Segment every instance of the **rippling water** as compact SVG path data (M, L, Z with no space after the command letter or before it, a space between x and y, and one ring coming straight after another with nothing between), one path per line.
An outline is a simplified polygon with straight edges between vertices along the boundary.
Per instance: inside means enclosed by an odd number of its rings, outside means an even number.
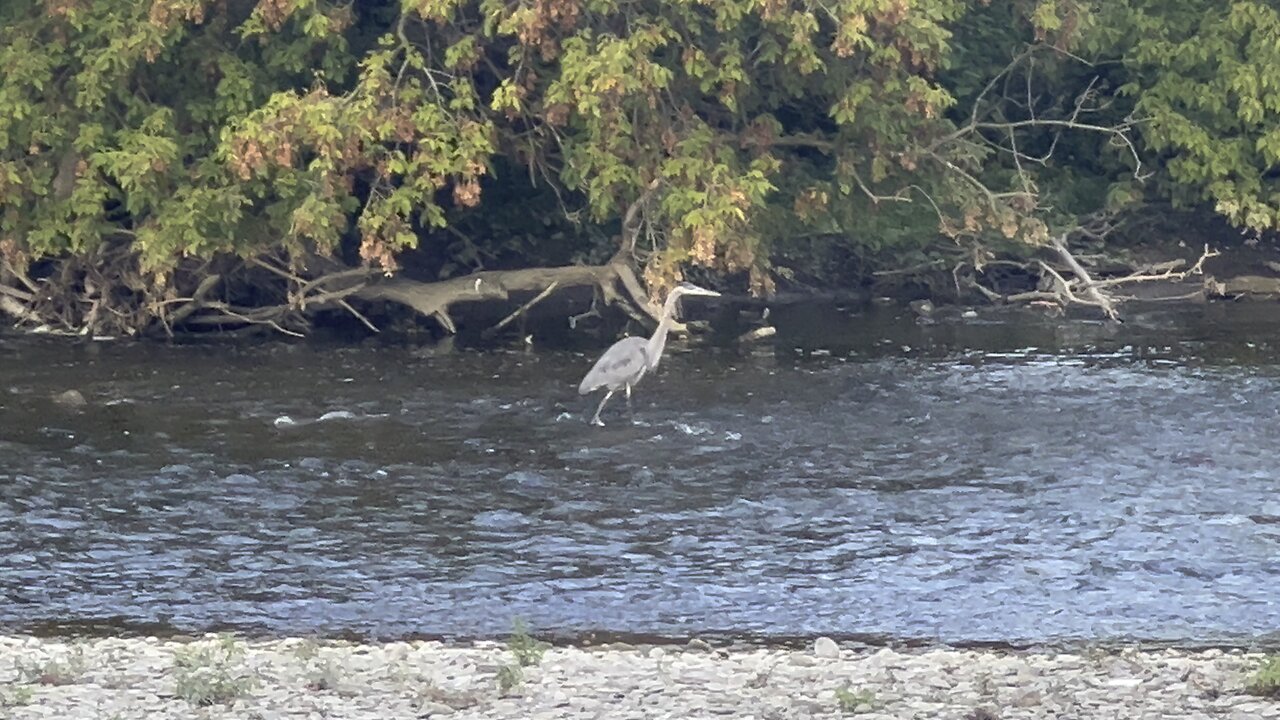
M634 425L617 405L604 430L583 423L594 404L574 391L591 358L571 351L424 353L392 348L338 349L286 344L241 348L0 339L0 623L22 627L44 622L163 623L186 631L228 626L291 633L486 635L506 632L514 615L550 632L831 634L969 642L1131 638L1208 641L1253 640L1280 628L1279 363L1274 307L1205 309L1137 317L1119 331L1084 322L1016 320L921 326L888 312L863 316L782 311L776 348L673 350L663 367L640 386ZM81 410L61 408L48 398L70 387L82 391L90 404Z

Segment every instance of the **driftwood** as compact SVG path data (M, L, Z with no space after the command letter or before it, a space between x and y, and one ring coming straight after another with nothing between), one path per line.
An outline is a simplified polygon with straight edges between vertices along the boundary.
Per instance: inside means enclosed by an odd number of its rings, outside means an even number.
M1108 318L1114 320L1119 317L1113 300L1101 292L1097 284L1088 272L1067 248L1065 236L1051 238L1051 244L1059 256L1079 281L1082 290L1089 303L1098 306ZM1059 287L1070 297L1072 295L1071 286L1047 265L1041 263L1045 270L1051 273L1059 283ZM1070 298L1077 302L1081 302L1080 298Z
M661 308L651 302L643 286L629 262L642 221L643 210L660 187L660 182L656 180L650 183L624 214L618 252L604 265L548 267L481 272L437 282L424 282L401 277L363 279L351 292L351 296L366 301L388 301L407 306L424 316L435 318L450 335L458 331L450 313L453 306L462 303L487 300L508 300L511 293L535 293L535 297L485 333L491 336L557 289L593 287L606 305L614 305L638 321L651 327L656 326L660 318Z
M1067 246L1068 233L1051 239L1050 246L1063 266L1059 268L1045 260L1037 260L1032 267L1039 270L1043 281L1040 289L1007 295L1002 294L970 278L965 281L967 285L995 303L1027 303L1039 305L1049 304L1062 308L1072 305L1084 305L1098 308L1108 320L1120 321L1119 304L1135 298L1117 293L1127 286L1153 282L1166 282L1179 283L1191 277L1205 275L1204 262L1220 254L1206 245L1197 261L1188 267L1184 260L1174 260L1136 269L1124 275L1099 279L1089 272ZM1177 300L1214 293L1213 279L1206 278L1205 287L1188 294L1162 298L1148 298L1152 300ZM961 282L959 270L963 263L952 270L958 289ZM1004 263L1022 267L1027 267L1023 263Z
M1206 278L1205 285L1207 292L1212 296L1231 298L1238 297L1254 297L1263 298L1280 297L1280 278L1251 275L1243 275L1222 280L1218 280L1212 277Z
M37 325L40 324L40 318L35 312L31 310L22 302L9 295L4 294L0 294L0 313L7 314L19 321Z
M308 262L320 273L310 279L264 259L253 260L249 263L289 281L289 301L279 305L253 308L236 306L212 297L212 292L223 280L218 274L205 277L191 296L168 302L177 306L161 315L167 333L180 325L230 327L262 325L290 335L300 334L290 327L306 326L307 318L316 312L336 308L345 310L375 332L379 329L351 303L358 300L364 303L387 302L402 305L423 316L435 319L448 334L458 332L452 315L455 306L471 302L508 300L513 293L535 293L535 297L488 331L491 336L556 290L580 287L594 287L605 304L618 306L640 322L655 326L659 311L648 299L632 268L618 258L604 265L551 267L481 272L437 282L426 282L403 277L388 277L373 268L347 268L317 257Z
M423 282L405 278L384 278L368 282L355 290L352 296L365 301L385 301L397 303L411 308L421 315L435 318L448 333L457 332L451 316L452 306L462 303L489 300L507 300L512 292L538 292L535 302L545 298L549 288L593 287L598 289L606 304L622 304L640 319L655 324L659 313L648 300L632 269L622 262L612 262L601 266L572 266L496 271L484 271L439 282ZM499 325L510 322L514 315Z
M350 268L316 254L305 259L302 269L260 257L247 263L286 280L289 289L286 303L262 308L240 308L206 297L218 281L206 279L188 299L167 314L166 331L178 324L224 326L266 325L289 334L298 334L286 327L306 324L308 316L318 311L338 308L351 314L376 333L379 329L351 302L400 304L423 316L435 319L449 335L458 332L452 313L455 306L471 302L509 300L512 293L534 293L533 298L485 333L490 337L558 289L589 287L596 289L596 303L615 306L643 324L656 327L661 309L652 303L629 261L642 220L642 211L660 185L655 180L626 211L618 250L610 261L602 265L550 267L486 271L430 283L401 276L389 276L371 267Z
M561 287L600 286L608 284L608 266L571 266L558 268L539 268L505 271L487 271L438 282L425 282L396 277L377 280L365 284L352 295L364 301L387 301L407 306L423 316L436 318L449 333L457 332L449 310L456 304L475 301L508 299L511 292L527 291L540 292L553 284Z
M559 284L559 280L552 282L549 286L540 293L511 313L502 320L492 327L484 331L481 336L487 339L494 336L512 322L526 313L535 305L543 300L554 292Z
M129 333L160 331L172 335L178 328L215 327L236 332L267 328L289 335L301 335L317 312L337 309L351 314L375 333L379 328L356 306L392 302L437 321L448 334L458 332L452 315L456 306L472 302L509 300L514 293L534 296L487 332L494 335L557 290L587 287L595 289L592 310L611 305L651 328L657 325L661 309L652 303L633 266L636 236L645 225L644 211L661 185L656 179L627 207L615 256L603 264L488 271L432 282L387 274L379 268L346 266L333 259L314 255L299 257L262 256L241 260L225 256L178 272L168 280L181 296L156 297L162 290L150 286L139 271L136 255L126 237L88 260L71 259L58 263L57 276L34 280L0 254L0 312L23 324L94 334L100 328ZM274 305L236 305L237 288L248 285L282 294ZM74 155L67 156L62 169L74 168ZM262 271L283 282L263 282Z
M170 327L182 324L186 319L203 305L207 296L217 285L221 280L221 275L213 274L202 279L192 297L176 310L167 316L166 321Z
M776 335L776 328L772 326L766 325L747 332L742 334L736 339L739 344L747 344L759 341Z

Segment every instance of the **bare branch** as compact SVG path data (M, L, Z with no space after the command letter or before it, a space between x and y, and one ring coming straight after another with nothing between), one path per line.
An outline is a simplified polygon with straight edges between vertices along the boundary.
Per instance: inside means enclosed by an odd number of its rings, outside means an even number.
M850 171L856 183L862 191L873 203L878 204L882 201L911 202L910 198L904 196L901 194L907 190L905 189L896 194L887 196L874 193L863 180L861 176L856 170L851 167ZM913 185L908 187L920 189L917 186ZM929 195L920 191L927 197ZM933 203L931 197L929 202ZM934 208L938 209L935 203Z
M1220 254L1206 245L1200 257L1189 268L1179 269L1187 264L1184 260L1176 260L1149 266L1119 277L1096 279L1084 268L1078 257L1067 248L1066 238L1075 232L1052 238L1051 246L1074 278L1070 279L1043 259L1035 262L1043 278L1049 279L1053 287L1051 292L1039 290L1003 295L967 277L964 283L979 292L990 301L1005 303L1053 301L1063 307L1074 304L1097 307L1110 319L1119 320L1118 305L1132 297L1113 294L1111 290L1135 283L1158 281L1178 282L1195 275L1204 275L1204 262ZM1206 290L1199 289L1194 292L1160 299L1171 300L1202 296ZM963 263L953 270L958 288L960 284L959 271ZM1023 263L998 262L1025 267Z
M495 325L482 333L482 337L488 338L493 336L517 318L524 314L535 305L550 295L559 285L559 281L555 280L541 292Z
M1101 288L1153 281L1162 281L1166 280L1181 281L1191 276L1204 274L1203 265L1208 259L1219 256L1220 252L1212 250L1206 244L1200 257L1190 268L1183 270L1175 269L1185 264L1181 259L1163 264L1163 268L1159 267L1151 269L1155 272L1135 273L1126 276L1095 281L1094 287Z
M1029 127L1058 127L1075 130L1081 130L1101 133L1109 135L1123 144L1129 151L1135 162L1133 176L1141 181L1150 177L1152 173L1142 174L1143 165L1135 143L1129 134L1134 124L1128 122L1115 126L1106 126L1079 122L1073 119L1061 120L1034 118L1032 119L1000 123L984 122L973 125L973 129L997 129L1009 131Z
M32 310L25 304L8 295L0 295L0 313L7 314L19 320L36 325L41 324L41 319L39 315Z
M649 325L656 324L661 316L661 310L651 302L630 266L622 265L617 268L617 276L620 283L627 292L632 302L646 314L647 318L635 318Z
M0 258L0 268L17 279L33 294L39 292L39 287L27 274L24 270L16 267L6 259Z
M15 288L3 285L0 285L0 294L6 295L24 303L29 303L35 298L31 293Z
M626 252L634 254L638 232L636 223L641 211L661 185L661 180L655 178L648 185L637 200L630 204L622 220L621 229L622 237L619 253Z
M992 78L974 100L968 122L937 140L927 148L927 153L937 156L937 151L950 144L976 138L984 144L1012 156L1025 187L1028 179L1020 163L1029 162L1044 165L1057 149L1063 130L1099 133L1110 136L1112 141L1126 148L1134 162L1133 177L1144 182L1152 173L1143 174L1143 163L1131 133L1138 121L1131 118L1113 126L1081 121L1082 115L1100 110L1093 106L1096 102L1095 88L1100 78L1092 78L1085 90L1076 97L1070 113L1064 118L1043 117L1037 109L1037 98L1032 96L1031 83L1035 73L1035 54L1045 46L1033 45L1016 55L1007 66ZM1017 132L1029 128L1047 128L1059 131L1054 133L1048 149L1041 155L1029 155L1019 148ZM1019 101L1010 97L1009 81L1017 69L1024 65L1028 68L1024 76L1026 101ZM1008 121L1000 111L1001 103L1015 107L1029 117ZM993 103L987 99L1003 79L1005 83L1002 99ZM998 131L1008 139L1006 143L993 142L982 131ZM1069 53L1059 54L1091 67L1091 63ZM984 113L994 115L996 119L983 119Z
M578 322L589 317L600 317L598 306L598 302L600 295L597 291L593 296L590 308L586 311L577 315L573 315L568 318L568 322L571 329L576 329Z
M283 306L268 308L256 309L250 314L240 311L223 302L214 302L207 305L208 309L216 310L218 314L192 317L186 323L191 324L214 325L240 324L251 325L264 325L270 327L283 334L301 338L305 336L301 333L284 327L277 322L278 318L283 316L288 309Z
M1051 244L1065 263L1082 283L1084 292L1090 304L1094 304L1101 308L1108 318L1114 320L1118 319L1118 314L1112 301L1098 289L1089 273L1070 252L1066 245L1065 236L1051 238ZM1071 297L1070 286L1063 280L1063 288L1074 302L1083 302L1079 298ZM1061 282L1062 278L1045 263L1040 264L1047 269Z
M212 274L202 279L192 296L185 304L163 318L167 332L172 336L172 327L180 324L195 312L205 306L205 297L221 280L221 274Z
M380 333L379 328L374 325L371 321L353 307L349 302L342 298L338 298L335 302L360 321L369 329L375 333Z

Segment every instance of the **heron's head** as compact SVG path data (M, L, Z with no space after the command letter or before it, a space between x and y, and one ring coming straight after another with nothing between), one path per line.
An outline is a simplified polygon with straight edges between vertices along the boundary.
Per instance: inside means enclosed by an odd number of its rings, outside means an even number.
M672 299L684 296L693 295L700 296L719 297L721 294L715 291L709 290L687 282L681 282L673 288L669 297Z

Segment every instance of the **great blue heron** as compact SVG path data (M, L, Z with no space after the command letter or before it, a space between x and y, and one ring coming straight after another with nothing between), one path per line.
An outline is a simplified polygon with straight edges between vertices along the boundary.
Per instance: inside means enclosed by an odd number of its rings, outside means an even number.
M689 283L679 283L666 298L658 326L650 338L630 337L619 340L606 350L579 384L579 393L585 395L605 386L607 390L592 419L592 424L604 426L599 415L615 391L625 388L629 412L631 408L631 390L647 372L656 369L664 349L667 335L675 316L679 299L684 295L717 296L721 294Z

